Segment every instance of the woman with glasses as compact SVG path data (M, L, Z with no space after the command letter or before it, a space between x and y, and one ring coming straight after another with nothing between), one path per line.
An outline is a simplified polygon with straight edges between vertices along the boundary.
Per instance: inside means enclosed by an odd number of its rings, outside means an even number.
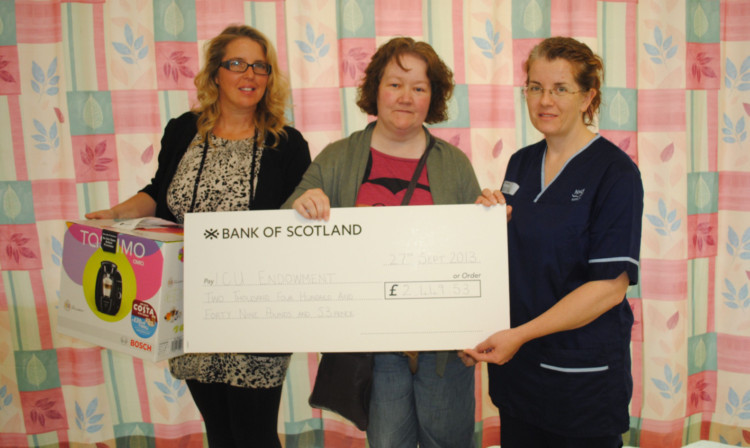
M288 81L280 74L275 50L267 38L255 29L240 25L228 27L205 45L205 65L195 78L199 103L195 109L169 121L162 137L158 169L151 183L134 196L110 209L86 214L89 219L154 216L182 223L185 213L194 212L277 209L292 192L311 161L307 143L298 131L286 125L285 110L289 93ZM290 359L288 354L242 354L206 353L184 355L169 360L170 371L176 378L185 379L205 424L210 447L281 447L277 432L277 422L282 386Z
M489 205L506 201L512 208L512 217L508 223L511 329L499 331L467 353L476 360L489 362L490 397L500 409L502 447L622 447L621 434L629 429L628 406L632 392L629 345L633 316L625 295L629 284L637 284L643 201L643 189L639 171L628 155L590 128L601 102L602 60L584 44L572 38L556 37L544 40L532 50L525 64L526 79L525 94L531 122L544 136L543 140L520 150L511 157L501 191L484 191L477 202Z

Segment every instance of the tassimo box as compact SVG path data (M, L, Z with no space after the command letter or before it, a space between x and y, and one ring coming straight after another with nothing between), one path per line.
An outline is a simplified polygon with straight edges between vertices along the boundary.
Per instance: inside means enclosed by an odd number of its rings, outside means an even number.
M182 354L183 327L182 316L183 276L183 229L165 220L149 219L122 221L106 220L67 221L67 230L64 236L58 326L60 332L98 345L152 361L158 361Z

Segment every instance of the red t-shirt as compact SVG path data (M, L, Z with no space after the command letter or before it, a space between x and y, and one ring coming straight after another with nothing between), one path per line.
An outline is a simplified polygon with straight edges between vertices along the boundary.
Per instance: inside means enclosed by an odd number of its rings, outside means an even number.
M359 190L355 206L396 206L400 205L420 159L401 158L388 155L371 148L367 169L364 176L364 180ZM409 205L429 205L433 204L428 178L426 165L420 175Z

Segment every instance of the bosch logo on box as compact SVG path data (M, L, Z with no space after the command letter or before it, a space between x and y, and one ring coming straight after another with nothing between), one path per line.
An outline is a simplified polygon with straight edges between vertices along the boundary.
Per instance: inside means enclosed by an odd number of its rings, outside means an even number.
M153 351L152 350L152 346L151 345L137 340L131 339L130 342L130 346L135 348L149 352Z

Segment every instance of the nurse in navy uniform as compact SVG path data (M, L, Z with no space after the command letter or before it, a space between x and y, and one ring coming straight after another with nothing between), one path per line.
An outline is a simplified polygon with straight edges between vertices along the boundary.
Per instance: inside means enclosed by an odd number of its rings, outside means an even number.
M513 208L508 228L511 328L494 334L466 353L476 360L488 362L490 395L501 414L501 441L503 448L524 447L622 447L622 434L629 429L628 405L632 394L631 362L629 345L633 316L625 295L628 286L638 283L643 191L639 170L627 154L590 128L601 102L602 60L583 43L571 38L554 37L542 41L531 52L524 66L527 77L524 91L531 122L545 139L519 150L511 157L500 192L485 190L476 202L491 205L503 201Z

